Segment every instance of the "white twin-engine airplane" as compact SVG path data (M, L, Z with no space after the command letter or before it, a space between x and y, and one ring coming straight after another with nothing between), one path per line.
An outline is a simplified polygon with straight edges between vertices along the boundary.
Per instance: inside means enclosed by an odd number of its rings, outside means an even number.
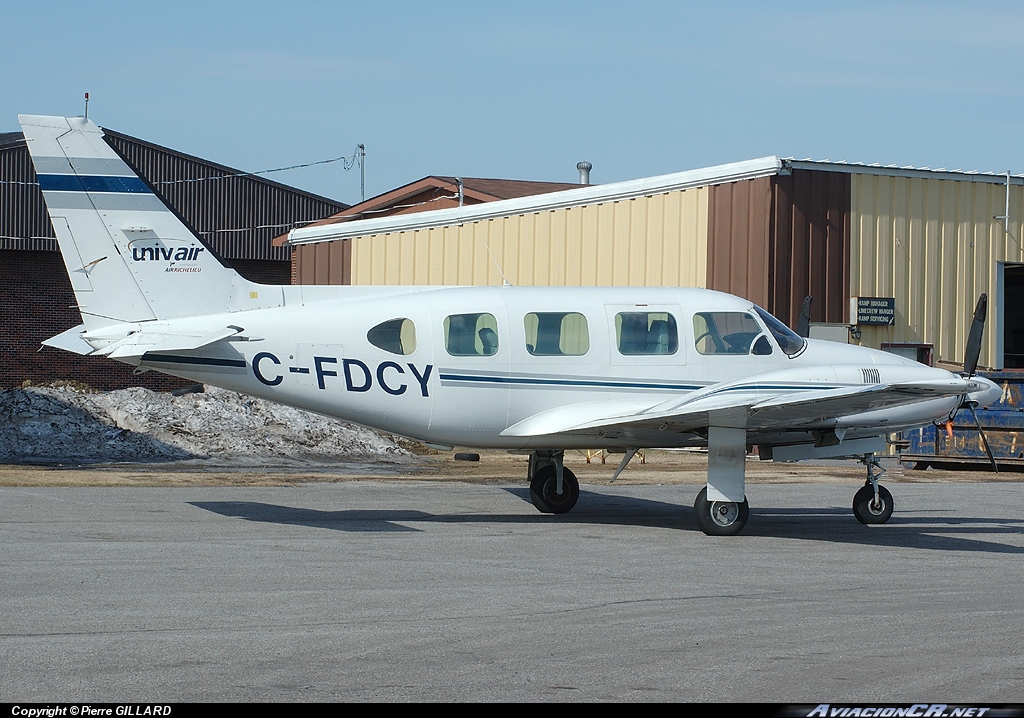
M438 445L498 448L530 453L528 474L533 502L541 512L566 513L576 504L580 485L562 460L565 449L603 448L626 453L616 477L639 448L708 447L708 480L693 504L700 529L711 535L736 535L746 523L745 460L748 446L758 445L761 457L783 460L856 455L868 466L868 480L853 499L853 512L862 523L885 523L893 511L892 495L879 483L874 453L885 449L887 434L938 420L965 406L988 405L1001 394L992 382L973 375L981 340L978 321L970 370L960 375L862 347L803 339L750 301L714 291L688 288L598 288L275 286L253 284L222 264L105 142L101 130L85 118L21 116L21 122L84 323L43 343L85 355L105 356L133 365L281 402Z

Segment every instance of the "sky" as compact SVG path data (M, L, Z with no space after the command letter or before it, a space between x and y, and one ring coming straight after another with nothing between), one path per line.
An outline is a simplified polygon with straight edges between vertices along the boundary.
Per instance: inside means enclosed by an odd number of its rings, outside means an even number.
M243 2L232 0L124 2L50 0L7 4L0 15L0 61L5 69L0 102L0 132L18 131L17 114L81 115L89 92L89 117L101 126L248 172L350 156L359 142L366 146L365 179L367 198L429 175L577 182L576 162L589 160L594 184L636 179L769 155L773 156L1024 174L1024 2L860 2L622 1L410 2ZM336 162L266 175L275 180L348 203L360 201L360 172Z

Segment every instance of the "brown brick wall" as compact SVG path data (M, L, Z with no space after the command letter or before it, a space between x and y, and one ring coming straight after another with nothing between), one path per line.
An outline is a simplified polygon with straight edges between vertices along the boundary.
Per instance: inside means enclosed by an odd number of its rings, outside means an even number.
M58 252L44 251L0 250L0 389L21 386L25 380L40 383L58 380L79 381L101 390L140 386L159 391L166 391L193 383L154 372L133 376L131 367L109 359L83 357L57 349L41 346L41 342L82 322L64 265ZM250 280L265 283L288 283L290 268L288 261L239 260L235 263L241 274Z

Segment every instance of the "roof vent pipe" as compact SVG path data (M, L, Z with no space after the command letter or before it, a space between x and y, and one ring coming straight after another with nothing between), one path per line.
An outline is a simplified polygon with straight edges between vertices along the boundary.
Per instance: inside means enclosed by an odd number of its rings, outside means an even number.
M592 164L587 161L582 161L577 163L576 167L579 172L579 183L582 185L590 185L590 172L592 168Z

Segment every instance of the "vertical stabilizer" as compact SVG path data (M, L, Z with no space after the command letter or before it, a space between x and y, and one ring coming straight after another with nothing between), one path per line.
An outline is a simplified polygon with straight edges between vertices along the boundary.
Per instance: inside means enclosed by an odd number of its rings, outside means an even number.
M104 141L100 128L87 119L21 115L20 120L85 326L89 331L114 324L199 315L250 307L233 305L242 297L258 297L260 287L244 280L232 269L225 267Z

